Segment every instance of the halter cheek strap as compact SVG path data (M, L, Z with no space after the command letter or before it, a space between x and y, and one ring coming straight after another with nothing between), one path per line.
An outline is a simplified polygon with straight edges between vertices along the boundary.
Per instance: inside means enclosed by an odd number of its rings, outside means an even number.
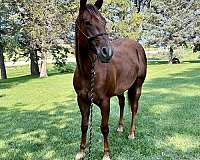
M105 32L102 33L99 33L93 36L90 36L90 37L85 34L80 28L78 24L76 24L77 27L80 32L86 37L88 41L91 41L100 36L107 35L109 34Z

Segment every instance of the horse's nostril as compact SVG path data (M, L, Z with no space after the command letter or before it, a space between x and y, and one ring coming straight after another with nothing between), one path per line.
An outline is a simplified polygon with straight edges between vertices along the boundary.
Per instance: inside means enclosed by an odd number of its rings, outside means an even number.
M106 47L104 47L103 46L102 51L103 56L107 56L108 53Z

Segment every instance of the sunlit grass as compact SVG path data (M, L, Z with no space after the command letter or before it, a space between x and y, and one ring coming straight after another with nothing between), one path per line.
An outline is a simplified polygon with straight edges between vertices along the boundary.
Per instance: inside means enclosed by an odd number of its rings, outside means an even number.
M126 102L125 117L125 132L120 135L116 132L119 108L117 98L112 98L111 104L110 125L110 132L109 136L111 155L112 160L138 160L171 159L175 160L180 159L200 159L200 124L199 126L200 118L200 64L191 64L167 65L149 65L147 78L143 89L143 93L140 102L139 112L137 118L137 138L130 142L127 137L130 124L130 114L128 104ZM58 159L73 160L76 152L78 151L80 140L80 115L76 100L76 95L73 88L72 81L73 74L54 74L52 69L49 77L45 79L40 79L36 77L27 76L29 72L28 66L12 68L8 69L9 79L4 81L0 81L0 159L17 160L25 159L29 160L36 159ZM94 120L93 124L94 132L93 159L102 159L102 136L99 128L101 119L99 108L94 107Z
M150 110L149 110L151 113L160 114L164 113L169 112L172 110L174 110L172 109L176 106L170 105L172 106L168 105L163 106L161 105L154 105L153 108L152 106Z
M189 135L175 134L174 136L170 137L169 136L166 140L166 143L169 145L171 145L177 149L181 149L179 150L186 152L188 150L194 149L198 147L200 144L200 143L199 139L198 139L194 137Z

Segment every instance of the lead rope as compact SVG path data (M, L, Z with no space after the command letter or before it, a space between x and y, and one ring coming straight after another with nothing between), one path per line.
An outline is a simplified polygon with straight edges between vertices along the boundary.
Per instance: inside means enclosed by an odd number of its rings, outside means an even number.
M92 61L91 77L91 84L90 88L91 86L90 90L91 88L90 93L90 119L89 123L90 121L89 126L89 145L88 156L88 160L92 159L91 158L92 152L91 148L92 146L93 130L92 124L93 112L93 104L94 94L95 80L96 74L95 70L96 60Z

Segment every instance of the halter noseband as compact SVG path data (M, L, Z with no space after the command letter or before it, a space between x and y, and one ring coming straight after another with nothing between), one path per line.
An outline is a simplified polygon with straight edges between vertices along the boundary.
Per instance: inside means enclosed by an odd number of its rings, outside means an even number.
M107 35L109 34L105 32L103 33L99 33L93 36L87 36L80 28L78 24L76 24L77 27L80 32L86 37L88 41L94 40L96 38L100 36Z

